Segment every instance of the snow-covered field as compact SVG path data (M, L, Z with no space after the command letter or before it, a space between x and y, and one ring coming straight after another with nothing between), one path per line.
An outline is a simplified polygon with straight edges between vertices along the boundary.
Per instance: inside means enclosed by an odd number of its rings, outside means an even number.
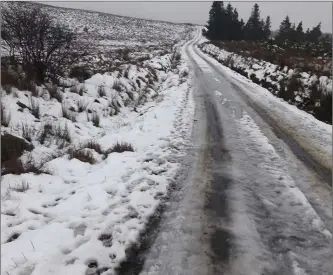
M273 94L283 98L290 103L313 114L315 107L320 105L320 94L323 95L328 93L332 94L332 77L324 76L320 76L306 72L302 72L294 68L288 68L286 65L283 69L277 65L261 60L242 56L225 50L206 42L200 45L199 48L204 52L210 55L223 64L238 72L267 89ZM320 91L316 94L312 93L313 90Z
M24 152L18 163L9 162L2 169L1 188L1 274L32 274L36 275L55 274L112 274L125 258L129 249L138 242L139 236L145 229L150 217L167 196L170 185L190 142L194 109L190 83L189 70L183 57L183 45L193 34L191 26L130 18L85 11L74 10L44 6L43 9L61 23L66 23L79 34L80 41L87 43L80 46L87 51L87 59L81 59L81 64L100 72L83 81L67 78L61 79L58 86L42 85L28 90L6 87L1 88L2 133L17 137L30 145L30 149ZM117 66L104 67L108 62ZM115 55L125 57L120 60L115 59Z
M147 220L167 193L168 187L179 164L176 158L184 153L191 131L192 117L194 109L188 80L180 76L187 69L184 60L179 66L179 74L161 71L158 76L162 79L155 99L149 98L147 103L136 107L136 112L130 107L121 107L121 111L118 115L110 117L101 116L100 128L86 121L86 114L79 114L75 123L60 116L61 104L55 100L39 99L41 106L41 114L38 120L26 109L22 112L18 111L17 100L29 106L30 92L15 92L3 96L4 106L11 111L12 118L10 126L2 130L19 134L19 127L15 127L19 121L27 121L35 133L49 121L63 125L67 123L71 138L71 146L81 144L86 140L94 139L104 150L119 142L129 142L134 148L134 152L110 153L106 158L89 148L96 161L95 165L68 158L67 153L46 163L42 168L51 173L37 175L30 173L18 175L8 174L2 177L1 189L2 199L1 227L2 251L2 274L21 274L25 272L32 274L83 274L89 265L94 270L97 264L100 270L113 270L126 256L126 249L137 240L139 234L145 227ZM81 97L93 107L93 99L97 97L97 85L111 86L115 78L109 75L96 75L86 81L87 95ZM32 136L32 144L36 147L32 152L33 159L43 160L43 154L51 153L59 149L50 141L43 144ZM70 105L77 101L77 94L66 91L65 96ZM95 107L102 112L103 98L97 98L102 103ZM130 80L132 72L137 77L141 73L129 70ZM166 56L164 62L167 66L168 60ZM156 94L151 90L151 97Z
M34 3L26 2L27 7L39 5L42 10L48 14L57 22L67 26L77 34L77 53L80 54L80 62L71 65L84 65L86 69L92 70L94 73L103 71L106 72L117 69L120 64L129 63L136 64L142 60L147 60L153 57L163 55L171 52L173 45L180 41L189 39L192 33L193 27L188 25L157 21L132 18L97 12L81 10L70 9Z

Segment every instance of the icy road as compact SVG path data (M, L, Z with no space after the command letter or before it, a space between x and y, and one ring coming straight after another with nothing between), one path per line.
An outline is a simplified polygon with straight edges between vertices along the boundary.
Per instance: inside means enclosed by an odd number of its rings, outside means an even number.
M184 166L178 178L179 189L174 192L159 222L154 223L145 242L144 248L124 265L121 274L146 274L181 275L205 274L266 275L331 274L332 270L331 242L332 238L331 165L331 132L328 125L316 121L310 116L275 97L265 90L234 73L200 51L196 46L202 39L199 29L196 37L183 48L194 73L194 99L196 103L195 125L193 132L193 148L184 161Z

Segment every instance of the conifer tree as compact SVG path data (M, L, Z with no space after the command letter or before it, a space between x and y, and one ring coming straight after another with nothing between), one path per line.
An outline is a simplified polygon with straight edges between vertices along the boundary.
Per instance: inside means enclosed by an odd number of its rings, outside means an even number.
M266 19L264 27L264 32L266 40L267 39L270 37L271 33L271 23L270 16L267 16Z
M222 22L223 18L222 11L223 2L218 1L214 1L210 10L209 15L209 19L207 23L207 36L209 39L216 40L221 38L222 29L223 25Z
M292 26L288 14L282 22L281 22L278 33L276 39L279 41L283 41L287 39L290 39L292 30Z
M229 3L226 8L225 13L224 23L225 35L225 40L234 40L234 33L233 26L234 28L233 19L233 9L230 3Z
M255 4L253 8L249 19L246 25L246 39L251 40L260 40L264 38L264 34L263 29L262 22L260 19L260 14L259 5L257 4Z
M308 37L309 41L314 42L315 42L319 41L319 37L320 38L322 34L321 29L321 23L320 23L312 29L309 33L309 36Z
M298 25L296 29L296 37L297 41L303 41L304 39L303 25L302 20Z

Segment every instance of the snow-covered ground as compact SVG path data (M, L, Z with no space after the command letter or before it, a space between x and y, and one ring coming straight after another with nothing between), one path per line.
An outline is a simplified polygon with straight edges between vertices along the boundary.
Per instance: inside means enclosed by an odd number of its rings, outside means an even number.
M286 65L283 69L277 65L261 60L253 58L249 58L227 51L207 42L199 45L200 49L225 65L236 71L241 73L248 78L266 88L273 94L288 99L287 101L292 104L313 114L313 106L318 106L320 103L320 95L311 95L311 89L312 91L315 84L317 88L323 94L332 93L332 77L318 75L306 72L302 72L294 68L288 68ZM281 83L283 81L284 89L295 89L285 97L281 92ZM315 102L312 104L312 97ZM293 84L289 84L292 80Z
M23 155L23 160L44 163L40 170L47 172L42 174L24 173L20 175L7 174L2 177L1 188L1 206L2 274L82 274L86 271L91 274L105 270L112 272L126 257L126 250L137 241L149 218L167 194L168 187L180 164L179 156L183 155L188 145L191 132L194 107L190 89L187 64L182 58L176 68L171 69L172 63L170 54L145 61L142 67L127 64L122 71L95 75L81 84L69 79L64 81L84 87L82 94L68 87L58 93L62 94L62 103L50 97L48 92L40 86L40 97L33 97L30 91L19 91L14 88L10 94L2 93L2 102L5 114L11 114L9 126L1 130L21 137L28 130L34 150ZM85 142L92 141L100 145L103 152L118 143L127 142L133 146L134 152L101 154L92 149L83 149L91 154L96 163L92 164L74 158L69 159L68 148L84 148ZM70 138L60 146L53 135L57 126L63 130L68 129ZM54 127L42 143L40 136L49 122ZM37 103L40 109L38 118L31 114L32 105ZM63 110L67 111L74 119L63 118ZM98 116L100 120L99 125L93 123L93 116ZM84 106L80 112L79 106Z
M31 2L26 2L26 7L40 7L42 11L47 13L56 22L66 26L77 34L77 44L76 51L80 56L79 61L72 65L83 65L85 69L95 73L100 72L107 72L118 69L119 64L129 63L136 64L142 60L147 60L155 56L160 56L171 52L173 45L180 41L189 39L192 33L193 27L188 25L157 21L133 18L91 11L63 8ZM7 51L4 43L2 43L2 55L5 55Z
M214 58L207 54L200 53L202 54L200 55L213 64L227 77L229 82L237 85L245 95L249 97L253 102L261 108L272 121L288 135L291 137L320 164L330 170L332 165L332 126L316 119L311 115L304 111L303 111L281 99L275 96L269 91L253 82L244 76L221 64ZM200 58L196 58L196 62L202 67L205 66L205 62ZM211 70L209 66L207 70Z

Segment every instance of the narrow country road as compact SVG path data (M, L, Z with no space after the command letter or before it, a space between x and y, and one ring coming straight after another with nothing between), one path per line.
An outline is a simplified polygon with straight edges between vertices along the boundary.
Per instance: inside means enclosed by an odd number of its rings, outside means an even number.
M331 238L332 229L331 174L328 170L317 162L276 124L267 115L268 110L264 110L242 92L247 85L233 82L196 47L202 37L199 29L196 37L186 45L186 52L195 76L194 98L196 105L196 114L193 135L193 149L185 158L183 168L177 179L180 188L173 192L160 221L151 233L144 252L137 256L136 261L140 260L140 264L128 265L121 274L146 274L177 275L210 274L243 275L292 275L305 274L310 275L331 274L332 270Z

